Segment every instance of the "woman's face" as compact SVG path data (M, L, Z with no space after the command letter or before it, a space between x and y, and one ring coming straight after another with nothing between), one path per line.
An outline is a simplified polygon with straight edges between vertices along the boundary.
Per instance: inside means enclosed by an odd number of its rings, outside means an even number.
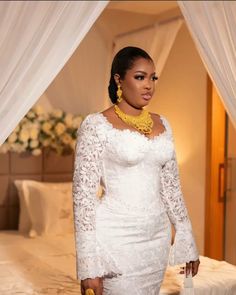
M155 72L155 67L152 61L144 58L138 58L134 63L132 68L127 71L123 80L119 79L122 91L122 98L129 104L136 108L141 108L147 105L150 101L154 93L155 89L155 82L157 79Z

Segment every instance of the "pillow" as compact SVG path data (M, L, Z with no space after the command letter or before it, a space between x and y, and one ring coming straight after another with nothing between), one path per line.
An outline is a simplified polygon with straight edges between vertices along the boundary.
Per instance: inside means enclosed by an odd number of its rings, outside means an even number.
M72 198L72 194L71 190L58 190L58 188L52 186L50 187L46 185L42 184L32 185L28 184L28 188L29 196L28 201L29 209L29 213L32 225L29 234L31 237L36 234L37 235L62 235L73 232L73 217Z
M22 180L15 180L14 183L16 186L18 192L19 200L19 204L20 208L19 217L18 229L20 233L26 233L30 230L31 226L31 223L30 218L28 212L28 196L27 192L24 188L23 185L24 181Z
M30 214L29 201L29 187L37 187L38 189L49 188L55 189L60 194L61 191L67 195L67 201L64 202L69 206L72 207L72 182L54 183L41 182L32 180L15 180L14 182L17 188L19 197L20 205L20 210L18 230L22 233L29 233L32 227L32 223ZM70 215L68 210L63 213L63 210L60 214L61 217L66 215L73 220L73 215L71 209ZM67 229L71 230L71 226L68 225L68 218L60 218L64 220L65 225L64 228L67 233Z

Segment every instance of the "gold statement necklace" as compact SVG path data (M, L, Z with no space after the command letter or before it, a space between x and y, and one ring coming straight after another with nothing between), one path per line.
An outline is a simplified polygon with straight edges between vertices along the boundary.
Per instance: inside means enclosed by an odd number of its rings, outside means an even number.
M153 121L150 114L147 110L143 109L139 116L135 116L129 115L125 113L116 105L114 105L115 112L122 121L138 130L140 132L144 134L149 134L152 132L153 122Z

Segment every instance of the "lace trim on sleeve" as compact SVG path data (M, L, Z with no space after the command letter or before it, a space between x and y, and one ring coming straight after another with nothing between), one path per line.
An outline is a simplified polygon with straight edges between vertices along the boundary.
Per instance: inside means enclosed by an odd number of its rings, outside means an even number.
M174 243L171 247L169 259L169 264L172 265L180 264L191 261L197 260L199 256L192 231L192 228L182 193L177 162L176 158L176 154L174 150L172 158L166 162L161 171L160 181L161 185L161 189L160 193L162 201L168 214L170 220L174 226L176 231Z
M95 239L96 233L94 232L86 232L76 236L77 238L76 242L78 254L77 255L77 277L82 280L88 278L92 279L98 277L115 277L121 275L121 271L117 266L117 264L113 257L110 254L108 249L106 249L105 245L102 245L98 238Z
M102 157L104 150L105 142L98 136L97 129L97 124L96 120L93 120L93 116L89 114L82 123L78 132L75 156L73 180L73 197L74 219L75 232L77 267L77 278L81 279L100 277L106 275L113 275L118 272L118 270L109 254L99 243L96 236L96 209L98 202L96 195L99 187L101 174L102 174Z

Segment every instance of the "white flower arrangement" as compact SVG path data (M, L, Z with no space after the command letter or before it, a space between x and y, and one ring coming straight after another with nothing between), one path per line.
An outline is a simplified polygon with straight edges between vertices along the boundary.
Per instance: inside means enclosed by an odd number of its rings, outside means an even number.
M7 139L0 147L0 153L6 153L9 151L20 153L27 151L36 156L41 154L43 148L51 149L60 155L70 154L74 151L78 129L83 119L83 117L79 115L78 116L67 113L59 109L56 109L51 112L46 113L41 106L35 106L27 113Z

